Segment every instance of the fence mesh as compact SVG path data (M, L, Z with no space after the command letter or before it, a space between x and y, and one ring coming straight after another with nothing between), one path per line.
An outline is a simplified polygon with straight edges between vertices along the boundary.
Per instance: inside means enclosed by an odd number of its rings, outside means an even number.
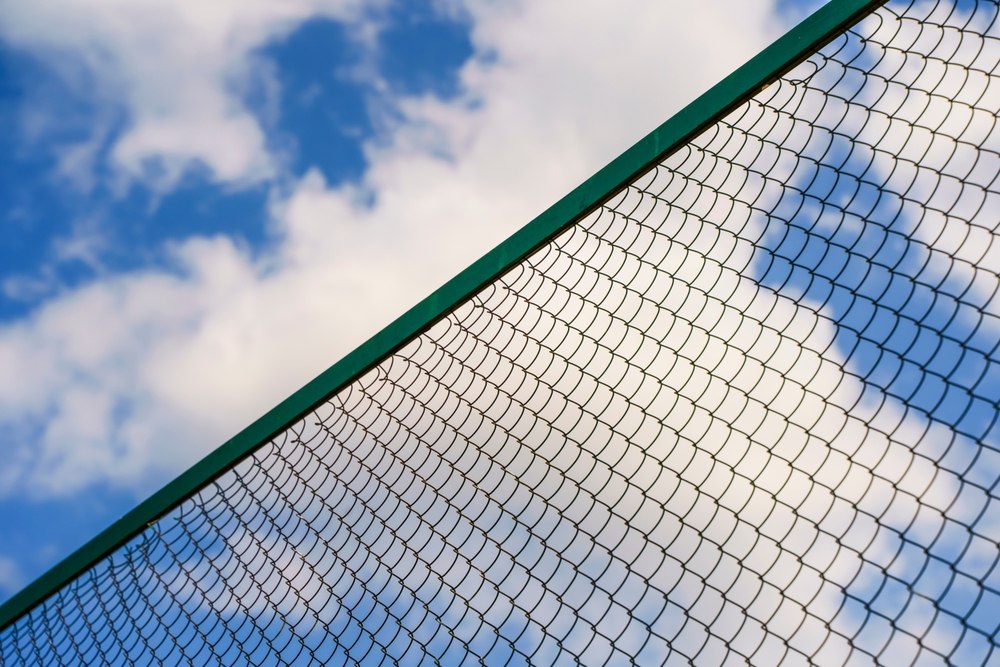
M778 663L996 664L1000 600L998 475L1000 471L1000 96L998 2L889 2L731 113L315 411L3 631L0 648L3 664L545 664Z

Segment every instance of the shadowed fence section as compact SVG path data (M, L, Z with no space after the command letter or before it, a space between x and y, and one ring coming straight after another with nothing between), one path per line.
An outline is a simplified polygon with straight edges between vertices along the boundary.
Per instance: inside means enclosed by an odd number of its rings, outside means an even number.
M260 445L147 526L120 529L129 537L43 583L31 604L8 605L0 645L3 664L573 664L867 664L995 664L1000 623L1000 295L1000 24L995 0L832 4L729 82L682 113L667 144L656 133L589 186L602 196L557 204L558 226L508 255L470 290L397 341ZM685 119L713 107L713 118Z

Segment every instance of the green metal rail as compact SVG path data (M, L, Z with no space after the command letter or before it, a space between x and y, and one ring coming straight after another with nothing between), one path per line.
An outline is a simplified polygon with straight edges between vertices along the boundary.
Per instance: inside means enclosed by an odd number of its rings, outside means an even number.
M831 40L847 26L886 1L882 0L832 0L649 134L502 243L343 358L157 492L0 606L0 632L82 573L316 407L451 312L457 306L569 226L623 189L632 179L676 149Z

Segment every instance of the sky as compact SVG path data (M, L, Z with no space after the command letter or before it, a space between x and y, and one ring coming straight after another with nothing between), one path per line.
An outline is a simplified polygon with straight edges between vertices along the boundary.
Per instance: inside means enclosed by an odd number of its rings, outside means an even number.
M0 419L0 599L9 596L481 255L821 4L784 0L596 3L463 0L218 0L212 3L147 0L0 0L0 153Z
M1 637L4 657L31 663L70 641L87 663L132 649L150 659L270 660L314 655L316 661L484 657L488 662L659 662L668 650L716 665L732 653L769 664L788 654L838 665L857 658L989 663L1000 625L997 489L1000 478L1000 240L998 6L995 2L898 1L773 85L636 182L476 302L459 310L214 485L58 599L61 617L35 618ZM137 5L107 1L8 6L2 30L14 67L6 111L21 130L9 160L49 157L13 200L25 230L44 218L46 231L11 258L29 267L7 276L0 340L0 422L9 464L0 471L3 525L0 576L14 582L90 527L123 510L270 406L550 203L803 15L802 3L682 5L449 2L425 6L312 2ZM86 212L68 221L35 201Z

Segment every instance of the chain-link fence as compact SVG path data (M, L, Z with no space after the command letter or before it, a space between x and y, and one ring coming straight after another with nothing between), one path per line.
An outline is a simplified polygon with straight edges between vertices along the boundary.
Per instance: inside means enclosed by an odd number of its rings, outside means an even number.
M997 1L919 1L882 6L715 124L257 452L6 628L0 636L3 663L222 664L546 664L775 663L996 664L1000 600L1000 505L996 499L1000 460L1000 75L1000 30Z

